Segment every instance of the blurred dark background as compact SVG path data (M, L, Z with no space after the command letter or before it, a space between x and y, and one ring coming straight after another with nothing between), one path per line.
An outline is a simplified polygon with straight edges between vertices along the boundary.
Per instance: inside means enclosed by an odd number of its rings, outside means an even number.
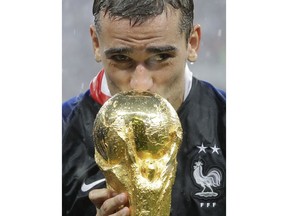
M92 78L98 73L102 66L94 60L93 56L92 43L90 39L89 27L93 22L92 8L93 0L62 0L62 100L64 101L70 98L86 91ZM226 90L226 0L194 0L194 13L195 19L194 23L201 24L202 36L200 50L198 54L198 59L194 64L190 66L194 76L212 83L217 87Z

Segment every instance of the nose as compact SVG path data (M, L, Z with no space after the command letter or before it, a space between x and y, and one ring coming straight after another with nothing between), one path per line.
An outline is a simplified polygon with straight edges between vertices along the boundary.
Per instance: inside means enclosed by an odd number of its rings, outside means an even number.
M141 91L148 91L152 88L153 84L153 80L151 76L151 72L146 69L144 65L139 64L135 69L135 70L132 74L130 81L130 86L132 90Z

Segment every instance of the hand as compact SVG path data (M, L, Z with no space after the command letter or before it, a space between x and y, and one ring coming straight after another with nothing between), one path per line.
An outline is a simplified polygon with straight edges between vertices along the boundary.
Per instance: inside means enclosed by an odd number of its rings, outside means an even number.
M98 189L92 190L89 194L89 198L94 205L95 205L97 210L97 215L95 216L110 216L108 215L115 216L128 216L130 215L130 211L128 207L127 208L128 202L128 195L125 193L118 194L115 192L109 189L104 188L102 189ZM124 208L120 208L123 207L124 205Z

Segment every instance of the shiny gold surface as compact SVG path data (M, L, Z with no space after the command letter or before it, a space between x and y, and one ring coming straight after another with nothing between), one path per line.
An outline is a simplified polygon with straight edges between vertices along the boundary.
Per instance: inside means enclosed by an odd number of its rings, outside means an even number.
M179 146L182 140L182 128L177 114L173 107L165 99L158 95L146 92L139 93L135 92L118 93L106 102L100 110L96 118L94 125L93 135L95 146L95 160L102 170L106 178L107 183L107 187L119 192L128 192L131 212L131 216L166 216L170 215L171 201L171 192L175 177L177 165L176 158Z

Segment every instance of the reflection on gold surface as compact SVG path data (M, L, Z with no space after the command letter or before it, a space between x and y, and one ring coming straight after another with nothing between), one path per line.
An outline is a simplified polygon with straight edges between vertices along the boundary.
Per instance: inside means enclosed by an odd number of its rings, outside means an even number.
M171 192L175 177L177 165L176 158L179 146L182 140L182 130L180 121L176 112L169 102L159 95L146 92L131 92L119 93L107 101L100 110L96 118L94 125L93 135L95 146L95 159L106 177L107 187L119 192L127 192L129 195L129 201L132 216L167 216L170 214L171 202Z

